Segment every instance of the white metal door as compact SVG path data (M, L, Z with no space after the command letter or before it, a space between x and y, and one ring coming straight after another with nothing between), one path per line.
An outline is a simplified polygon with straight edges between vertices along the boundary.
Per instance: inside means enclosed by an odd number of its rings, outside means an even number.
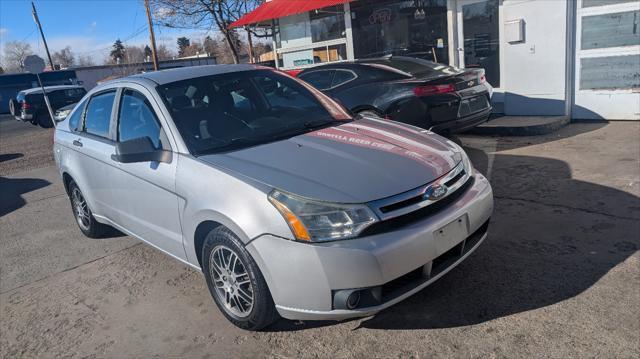
M640 120L640 3L635 0L578 0L576 21L575 96L572 112L573 119L613 119Z

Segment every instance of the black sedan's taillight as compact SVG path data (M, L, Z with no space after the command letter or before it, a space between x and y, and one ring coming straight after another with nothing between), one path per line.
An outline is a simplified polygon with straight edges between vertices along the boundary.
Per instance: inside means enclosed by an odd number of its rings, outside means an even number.
M435 95L455 92L455 88L453 84L438 84L436 85L422 85L418 86L413 89L414 94L419 97Z

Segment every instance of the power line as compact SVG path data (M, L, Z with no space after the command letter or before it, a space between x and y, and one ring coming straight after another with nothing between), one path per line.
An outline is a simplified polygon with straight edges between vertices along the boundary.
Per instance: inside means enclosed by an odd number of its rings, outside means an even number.
M142 27L138 28L135 32L131 34L127 37L119 40L124 43L134 38L147 30L147 26L143 25ZM110 45L105 47L81 52L77 52L76 54L81 55L85 55L103 51L105 51L112 48L112 45Z

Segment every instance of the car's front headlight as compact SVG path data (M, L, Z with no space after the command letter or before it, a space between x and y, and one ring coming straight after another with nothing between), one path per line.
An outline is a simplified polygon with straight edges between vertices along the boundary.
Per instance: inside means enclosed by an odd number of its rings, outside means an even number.
M467 154L461 146L450 140L446 140L456 151L453 156L456 163L463 162L464 169L467 174L472 175L474 170L471 162Z
M471 162L468 156L465 151L461 149L462 150L461 154L464 168L465 172L469 175L473 175L473 167Z
M358 204L340 204L316 201L275 190L269 194L269 200L282 215L288 224L294 236L297 240L309 242L320 242L353 238L359 234L367 227L378 220L375 214L366 205Z

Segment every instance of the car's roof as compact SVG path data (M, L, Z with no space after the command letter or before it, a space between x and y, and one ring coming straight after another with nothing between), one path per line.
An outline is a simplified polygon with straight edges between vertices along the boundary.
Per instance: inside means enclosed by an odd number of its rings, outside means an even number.
M271 69L273 68L263 66L247 64L237 64L235 65L208 65L184 67L163 70L139 74L120 79L119 81L127 80L130 81L134 81L138 79L148 79L160 85L177 81L193 78L228 73L261 69Z
M319 65L306 68L302 71L306 72L310 72L317 69L348 68L364 67L371 64L379 64L390 63L394 60L407 61L415 62L416 61L425 61L432 62L424 59L410 57L404 56L382 56L384 57L367 58L335 62L320 64Z
M78 85L57 85L55 86L45 86L44 88L47 93L58 90L70 89L83 88L82 86ZM42 93L42 89L40 87L36 87L34 88L28 89L21 91L24 95Z

